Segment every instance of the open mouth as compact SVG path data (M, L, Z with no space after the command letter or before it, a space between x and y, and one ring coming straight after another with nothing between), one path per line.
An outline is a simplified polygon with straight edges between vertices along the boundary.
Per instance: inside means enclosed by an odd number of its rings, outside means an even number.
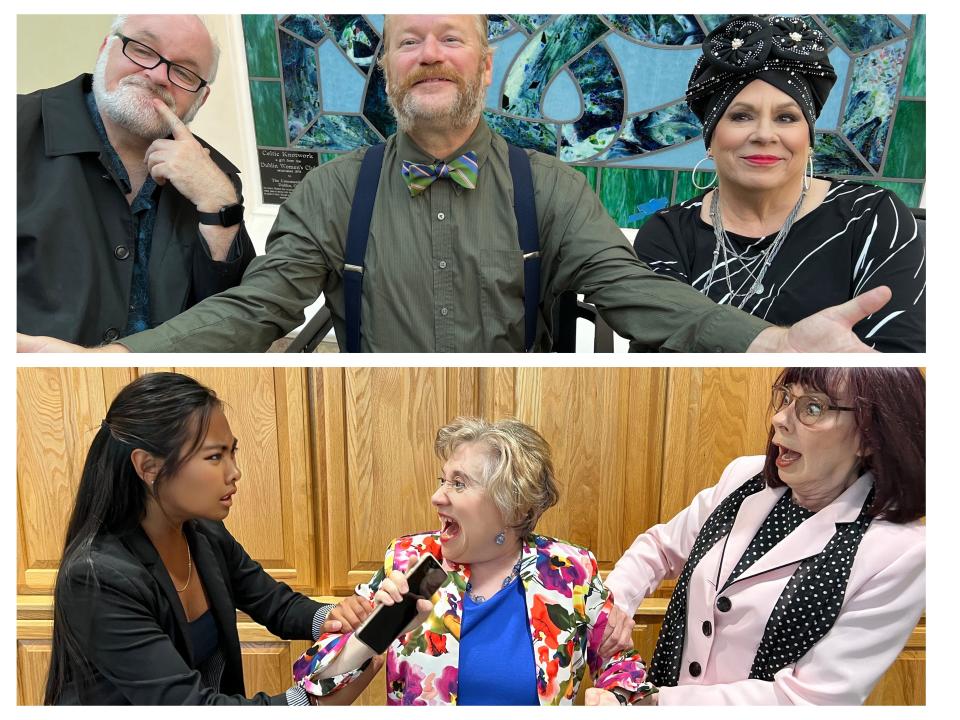
M440 514L441 526L440 538L441 542L447 542L459 536L461 529L459 524L451 518L441 515Z
M225 495L220 498L220 502L224 503L228 505L232 505L232 498L235 493L235 490Z
M776 459L776 463L779 468L786 468L793 464L801 458L802 454L794 450L792 450L781 445L778 445L778 455Z

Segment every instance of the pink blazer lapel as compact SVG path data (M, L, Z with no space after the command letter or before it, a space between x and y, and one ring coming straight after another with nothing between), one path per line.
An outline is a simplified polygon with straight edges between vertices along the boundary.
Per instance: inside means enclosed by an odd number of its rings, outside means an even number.
M792 563L798 562L821 552L836 532L836 524L850 522L857 518L874 480L869 473L862 476L832 503L805 521L793 532L775 546L739 577L736 581L744 580ZM730 560L728 574L739 560L759 526L752 515L749 519L752 529L746 542L736 555L729 554L724 563L725 567ZM739 513L733 530L741 523ZM727 576L721 575L721 582L725 582Z
M760 491L748 496L741 505L731 530L722 549L719 571L711 580L718 583L717 590L723 585L744 553L763 522L780 498L786 491L786 487L774 488L767 487Z

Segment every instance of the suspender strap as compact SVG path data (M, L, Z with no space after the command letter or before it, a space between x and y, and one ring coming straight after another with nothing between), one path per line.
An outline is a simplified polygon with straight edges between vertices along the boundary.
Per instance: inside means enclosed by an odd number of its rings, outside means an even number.
M349 219L344 257L345 261L343 274L345 303L346 347L347 352L361 352L361 301L364 258L369 237L369 232L373 208L375 203L385 148L385 144L381 143L370 147L363 157Z
M508 143L510 169L513 181L514 199L514 208L518 229L518 239L524 263L525 352L533 351L536 338L538 310L540 293L540 242L529 156L524 150Z

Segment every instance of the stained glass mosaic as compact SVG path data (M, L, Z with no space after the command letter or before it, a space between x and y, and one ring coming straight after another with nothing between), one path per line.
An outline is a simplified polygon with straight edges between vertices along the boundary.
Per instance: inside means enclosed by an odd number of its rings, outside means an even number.
M620 227L638 227L655 211L696 194L691 170L704 155L700 125L682 97L705 35L731 15L490 15L489 38L494 50L493 82L487 93L485 118L491 127L513 143L553 155L583 172ZM380 52L383 15L243 15L243 25L257 145L263 154L269 152L273 169L284 150L301 160L304 153L316 153L316 163L385 139L396 127L386 102L383 74L374 61ZM817 123L815 172L873 183L896 190L911 207L919 204L925 179L925 15L812 15L804 17L825 32L838 79ZM274 203L282 194L267 191L272 170L263 169L265 197Z

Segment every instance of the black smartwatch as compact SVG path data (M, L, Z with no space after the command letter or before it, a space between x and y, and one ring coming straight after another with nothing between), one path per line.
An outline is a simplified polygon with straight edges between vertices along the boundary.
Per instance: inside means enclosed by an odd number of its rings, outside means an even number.
M243 221L244 208L241 203L234 203L234 204L222 207L218 212L203 212L198 210L198 216L200 224L209 225L218 225L224 227L230 227L238 224Z

